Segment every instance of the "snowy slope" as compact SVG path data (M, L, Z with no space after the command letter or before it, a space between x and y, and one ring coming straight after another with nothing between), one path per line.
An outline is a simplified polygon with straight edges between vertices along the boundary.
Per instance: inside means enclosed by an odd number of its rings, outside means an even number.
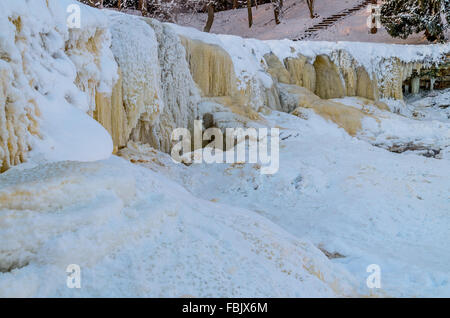
M205 201L194 197L179 185L148 169L136 167L122 159L114 158L104 162L84 163L59 162L17 172L13 169L0 176L0 196L3 206L0 216L1 261L0 266L0 295L9 297L52 296L93 296L180 297L184 296L207 297L250 297L287 296L292 297L353 295L350 276L327 260L325 256L310 243L289 234L266 219L248 210ZM83 272L82 289L67 289L65 268L70 264L79 264Z
M110 91L117 77L117 67L109 47L110 43L107 18L97 10L82 6L81 15L83 19L82 28L69 32L66 22L66 10L68 5L76 2L67 0L31 1L23 1L7 0L0 3L0 23L3 30L0 37L0 50L2 59L0 63L2 78L5 82L5 118L0 121L8 121L15 127L8 127L4 122L0 127L4 139L8 139L8 145L3 147L0 158L4 156L3 151L8 152L10 157L17 157L4 168L30 157L36 160L98 160L108 158L112 151L112 141L106 130L88 115L95 103L88 92L94 83L100 91ZM88 42L97 41L98 45L95 49L88 50ZM27 149L33 149L33 153L29 155ZM20 150L14 152L15 147Z
M450 296L450 249L447 243L450 231L450 120L447 115L448 91L401 101L386 100L389 109L380 109L374 102L348 97L333 100L354 110L364 110L360 130L352 136L311 109L303 109L297 116L273 110L275 105L265 105L262 98L249 102L266 108L252 118L242 110L237 116L224 105L214 104L227 125L280 128L280 171L273 175L261 175L259 164L176 165L166 153L133 141L113 156L111 138L105 129L91 117L96 109L96 92L111 94L117 79L117 63L123 70L125 108L129 133L144 116L144 132L165 140L173 127L186 124L210 104L201 99L198 86L193 80L177 35L215 45L229 55L228 66L234 70L238 88L245 90L250 83L257 94L265 93L277 84L268 72L263 55L272 52L282 58L301 53L312 59L321 54L333 55L334 50L347 50L358 63L374 71L381 70L380 60L394 58L407 62L436 62L450 46L408 46L364 45L348 43L262 41L227 35L205 34L189 28L143 20L117 13L107 14L82 6L83 28L69 31L65 23L66 6L74 1L7 1L0 2L0 23L8 30L0 35L0 70L9 76L1 77L0 101L5 104L0 115L1 137L6 135L16 114L39 124L35 131L20 122L12 132L20 131L31 150L25 163L12 162L10 169L0 175L0 296L11 297L116 297L121 296L152 297L255 297ZM82 273L82 289L66 288L68 264L80 265ZM367 268L372 263L381 267L381 289L371 289L366 286ZM137 27L142 31L144 40L126 35ZM407 145L402 154L392 150ZM6 141L4 149L12 148Z

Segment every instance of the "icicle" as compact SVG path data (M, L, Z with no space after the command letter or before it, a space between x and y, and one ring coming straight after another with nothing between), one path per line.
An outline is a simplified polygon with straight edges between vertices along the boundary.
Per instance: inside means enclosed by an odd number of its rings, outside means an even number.
M416 95L419 93L420 87L420 77L416 77L418 76L411 78L411 94Z

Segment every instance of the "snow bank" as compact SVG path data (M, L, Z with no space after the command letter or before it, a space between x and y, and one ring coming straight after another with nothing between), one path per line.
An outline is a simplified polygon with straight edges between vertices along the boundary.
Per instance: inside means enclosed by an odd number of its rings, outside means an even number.
M0 96L4 106L1 111L0 128L3 143L0 153L0 160L4 170L27 159L38 160L95 160L107 158L113 149L111 139L106 131L85 113L92 111L95 104L91 90L94 86L100 90L109 91L116 78L115 62L109 49L109 34L107 28L107 19L96 10L81 6L83 21L81 29L69 30L66 24L66 7L74 1L39 0L35 1L7 0L0 3L0 22L2 30L0 40L2 87ZM31 155L26 154L31 150Z
M448 247L441 245L449 236L448 206L450 129L447 118L416 120L388 112L402 102L389 100L389 106L360 98L401 97L401 83L415 67L438 61L449 48L444 46L408 47L387 46L326 43L267 42L224 35L211 35L169 24L81 6L82 29L68 30L65 7L74 2L53 0L15 1L0 2L0 75L0 155L3 171L28 159L32 164L13 167L0 176L0 296L194 296L259 297L340 296L373 295L365 286L366 265L378 263L382 266L386 287L375 295L448 295ZM170 152L170 134L175 127L189 127L205 114L213 115L214 124L220 128L252 125L281 128L281 171L273 176L260 175L258 165L222 165L174 166L169 157L152 148ZM68 264L82 266L82 290L66 288L66 271ZM140 167L115 157L109 158L113 147L110 135L91 116L100 121L114 137L115 146L124 146L129 140L140 142L118 151ZM441 160L417 156L411 152L438 149ZM448 94L437 98L438 107L447 105ZM298 117L268 109L294 111ZM198 66L203 55L210 63ZM430 100L415 101L425 108ZM369 59L367 52L380 55ZM326 256L341 256L331 261Z
M107 161L92 163L59 162L21 171L11 170L0 176L0 200L7 202L0 214L0 296L96 296L179 297L188 295L196 297L315 296L350 295L353 291L353 284L346 273L333 265L324 255L309 242L295 238L272 223L250 211L201 200L191 195L179 185L147 169L134 166L122 159L114 158ZM67 289L65 269L70 264L78 264L82 271L82 289Z
M161 96L162 95L160 87L161 77L161 71L158 61L158 43L154 30L143 21L136 17L119 14L110 14L109 17L111 22L112 44L111 48L121 69L123 76L123 100L127 115L128 122L126 135L130 135L131 132L141 118L150 122L156 122L164 106Z
M353 97L348 97L341 99L335 99L334 101L365 111L368 115L364 117L358 137L359 138L379 147L387 149L394 152L401 153L410 151L422 154L429 157L442 158L443 153L450 147L450 122L448 120L437 120L433 118L410 118L393 113L381 110L370 101L366 101Z

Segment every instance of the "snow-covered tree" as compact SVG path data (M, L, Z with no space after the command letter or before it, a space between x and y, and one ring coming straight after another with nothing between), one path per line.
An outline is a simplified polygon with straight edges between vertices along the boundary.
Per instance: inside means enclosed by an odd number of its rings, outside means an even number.
M450 20L450 0L388 0L383 3L381 10L381 21L391 36L405 39L412 34L417 33L424 32L427 39L431 42L437 41L442 42L446 40L445 35L445 31L449 28Z

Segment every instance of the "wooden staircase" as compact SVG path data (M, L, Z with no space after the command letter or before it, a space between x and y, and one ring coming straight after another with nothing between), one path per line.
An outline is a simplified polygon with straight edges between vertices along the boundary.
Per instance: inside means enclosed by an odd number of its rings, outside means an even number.
M303 35L298 38L293 39L293 41L297 41L306 40L312 37L318 31L326 29L346 17L356 12L369 5L374 0L364 0L359 4L349 9L346 9L338 13L325 18L320 22L312 26L305 30Z

